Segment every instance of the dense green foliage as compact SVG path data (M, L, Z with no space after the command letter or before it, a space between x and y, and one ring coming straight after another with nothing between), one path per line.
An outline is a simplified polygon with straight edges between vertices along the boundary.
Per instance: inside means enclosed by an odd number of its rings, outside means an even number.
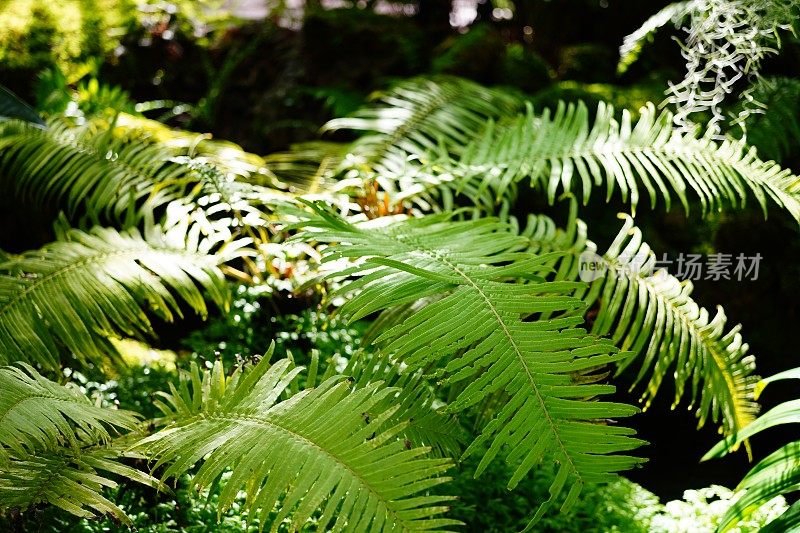
M421 0L381 16L373 2L344 9L276 3L259 24L239 19L217 2L7 1L0 8L0 112L0 216L30 231L0 231L0 316L0 520L9 530L278 531L674 531L783 530L800 525L800 506L785 503L798 486L796 440L756 463L733 493L715 485L666 504L632 481L653 451L637 433L640 410L621 384L639 392L646 410L673 388L672 406L689 406L701 427L713 424L724 438L705 458L743 449L758 457L760 432L796 421L796 399L757 415L763 386L799 375L793 370L759 381L751 348L721 306L709 312L710 292L657 261L670 240L657 229L663 221L702 224L678 246L711 254L722 251L709 238L739 210L778 221L764 226L750 217L748 230L768 244L781 237L790 258L800 223L797 80L771 65L799 7L793 0L696 0L669 5L611 48L581 41L549 2L486 2L470 27L455 33L444 8ZM660 35L670 23L683 27L684 80L674 79L676 62L650 70ZM737 285L750 310L766 310L771 298ZM367 48L380 60L363 61Z

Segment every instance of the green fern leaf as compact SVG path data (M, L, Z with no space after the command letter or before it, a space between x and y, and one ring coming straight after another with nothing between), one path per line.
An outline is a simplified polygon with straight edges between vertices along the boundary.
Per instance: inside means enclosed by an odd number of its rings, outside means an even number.
M93 517L109 514L130 525L131 521L119 508L101 494L104 488L115 487L116 483L108 475L121 476L153 487L164 488L156 479L120 462L123 457L142 457L137 454L128 454L121 451L126 445L125 437L119 438L119 434L137 429L138 416L130 412L96 406L75 388L68 388L46 379L29 366L23 364L21 368L0 366L0 498L0 510L25 510L40 503L52 504L80 517Z
M204 317L207 312L203 289L220 307L227 304L227 289L218 264L237 256L242 240L221 248L216 254L210 254L211 239L199 239L198 231L177 227L165 235L153 229L145 239L134 229L121 233L109 228L96 228L90 232L72 230L67 233L66 240L54 242L40 250L25 253L0 265L0 364L15 361L35 362L49 369L59 369L61 346L74 353L82 362L90 360L100 363L115 359L116 352L106 337L120 335L139 336L153 332L145 311L149 309L168 322L181 315L180 301Z
M710 419L719 424L726 435L736 433L753 420L758 411L754 396L757 378L754 374L755 362L739 332L740 325L725 331L726 317L721 306L713 316L691 298L693 286L689 280L682 282L664 270L654 271L655 256L643 239L641 231L628 215L619 215L625 221L616 238L602 256L596 254L596 246L586 237L586 225L576 218L577 205L573 201L567 231L558 230L553 221L546 217L532 217L522 234L530 239L531 250L537 253L558 251L566 253L554 266L556 280L578 280L582 261L586 256L599 267L589 288L575 293L591 308L597 308L591 333L610 337L618 347L636 355L620 363L618 373L636 361L640 361L636 384L650 375L642 400L649 406L668 374L675 380L675 408L688 388L691 389L691 405L697 404L698 425L702 427Z
M755 197L766 213L768 197L800 222L800 178L772 162L761 161L754 150L739 141L729 139L719 143L708 137L681 133L673 127L671 113L657 114L652 104L642 108L640 119L634 125L627 111L623 111L622 121L616 122L612 107L600 103L594 123L590 125L585 105L560 105L552 116L547 109L540 118L529 108L527 114L498 128L489 128L464 150L463 157L443 170L467 180L478 180L501 198L509 186L525 178L530 179L532 186L541 188L553 203L559 191L581 191L584 203L588 201L593 188L605 185L607 201L618 186L623 201L629 201L634 212L639 202L641 183L650 198L651 206L655 206L660 195L670 209L671 194L675 193L688 212L687 191L692 191L699 197L704 211L721 209L726 202L736 206L744 203L749 192Z
M526 239L528 251L540 255L556 253L547 264L553 271L547 278L557 281L578 281L583 254L588 254L601 268L596 271L596 280L572 293L594 312L592 333L599 336L609 336L620 349L632 352L633 356L619 362L618 373L636 362L640 364L636 384L649 377L642 399L648 407L669 374L676 382L675 406L684 397L687 388L691 389L691 405L697 404L698 425L702 426L710 419L728 435L735 433L751 422L758 411L755 396L754 356L748 354L748 345L742 341L738 326L725 331L726 317L721 307L713 317L691 298L692 283L679 281L665 271L654 272L654 255L629 217L623 214L624 224L614 242L603 255L596 255L596 245L588 239L586 224L577 217L577 203L573 201L566 229L560 229L551 218L532 214L523 229L512 219L513 231ZM371 339L413 314L417 302L392 308L381 313L366 338Z
M104 489L118 487L117 482L107 476L119 476L137 481L153 487L165 488L154 478L117 461L124 455L120 452L103 447L82 449L78 451L63 450L58 452L48 451L32 455L12 455L9 464L0 470L0 509L27 509L42 503L53 505L79 517L94 518L109 514L130 527L133 521L118 507L101 494Z
M183 188L159 190L154 196L154 184L179 183L187 178L190 169L170 161L173 154L163 146L142 142L131 142L115 137L110 129L98 133L90 124L75 129L53 121L46 130L16 121L0 122L0 184L26 200L36 203L55 201L63 203L72 214L82 205L95 220L102 214L122 221L131 205L149 199L153 206L183 195Z
M406 422L401 435L409 445L430 447L435 454L442 457L456 455L462 452L465 439L464 431L455 417L451 414L444 412L445 404L436 398L433 388L424 377L421 371L411 372L395 363L386 355L360 353L351 359L342 373L353 378L355 387L363 388L377 382L398 390L393 402L399 408L392 418L397 423Z
M613 386L594 383L599 377L591 374L573 382L574 373L602 366L627 357L607 341L596 338L575 327L583 318L571 316L534 320L539 314L570 313L583 307L581 301L568 295L578 287L572 282L543 282L551 256L538 256L524 252L526 240L491 218L456 223L442 215L399 221L387 226L354 226L317 205L316 216L296 224L310 229L301 237L323 243L335 243L324 251L323 261L354 259L363 260L333 275L357 277L336 294L355 293L340 310L352 320L433 295L442 296L386 330L376 341L385 351L415 370L435 366L438 376L447 383L466 383L463 391L447 409L453 412L465 409L502 390L507 398L480 436L464 453L468 456L485 443L490 445L475 474L479 476L503 448L510 463L518 465L508 485L512 488L547 455L560 466L550 490L552 498L542 505L530 524L536 523L563 488L570 487L563 509L571 508L585 484L613 480L615 472L633 467L641 459L613 453L635 448L642 442L631 437L633 431L607 423L607 419L632 415L636 408L611 402L589 402L585 399L612 392Z
M111 441L113 431L130 431L136 428L138 420L134 414L126 411L108 409L95 406L79 391L62 386L46 379L30 366L22 364L22 368L10 367L0 367L0 450L0 463L7 464L9 452L21 456L40 450L55 449L65 444L77 448L88 435L93 442L107 443Z
M664 270L654 271L654 255L630 217L623 215L625 222L619 234L603 257L607 267L606 275L594 285L585 300L590 304L599 301L599 310L592 331L598 335L608 335L622 350L630 350L642 356L637 382L652 372L643 397L648 407L670 371L675 381L675 408L687 388L691 388L691 405L697 404L698 427L702 427L709 418L721 425L725 434L733 434L752 422L759 409L754 399L754 388L758 378L754 375L755 357L748 354L748 345L742 341L739 324L726 331L726 315L720 305L713 316L691 298L693 286L689 280L681 282ZM629 358L620 365L620 372L634 360Z
M387 424L397 407L388 407L396 390L375 383L357 390L339 376L327 379L317 388L304 390L283 401L278 400L301 369L291 369L288 359L269 365L269 352L257 366L244 372L237 370L227 378L220 362L202 374L195 364L160 405L169 424L162 430L138 443L137 448L156 460L156 466L165 465L164 478L179 475L201 462L193 483L204 488L216 482L227 468L232 470L220 493L220 513L230 506L241 489L247 492L245 507L250 510L249 519L259 518L261 528L278 501L281 507L270 529L275 532L283 520L290 516L292 528L298 528L318 509L322 511L317 523L319 530L378 531L388 530L431 531L459 524L459 522L437 516L446 511L447 496L428 495L427 490L449 479L440 475L452 465L447 459L425 458L426 448L406 449L403 442L395 438L404 426Z

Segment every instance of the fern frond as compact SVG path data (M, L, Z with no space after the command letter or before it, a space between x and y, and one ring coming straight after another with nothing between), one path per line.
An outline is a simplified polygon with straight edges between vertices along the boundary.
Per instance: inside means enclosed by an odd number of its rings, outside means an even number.
M93 442L106 443L111 441L113 432L130 431L135 428L138 420L134 413L98 407L92 404L87 397L75 389L68 388L46 379L29 365L21 364L21 368L13 367L0 367L0 452L0 463L4 465L8 462L9 452L21 456L34 453L38 450L56 449L60 446L67 445L76 448L89 436Z
M800 481L800 441L794 441L782 447L768 456L751 469L737 487L737 491L744 491L743 495L732 505L719 522L717 531L721 533L732 529L739 521L747 519L751 514L765 503L777 496L796 491ZM786 424L794 424L800 422L800 400L792 400L780 404L762 415L740 431L719 442L704 456L703 460L723 456L737 448L743 442L766 429ZM794 505L778 518L773 526L775 531L788 531L800 522L797 510ZM800 369L792 369L761 381L757 389L761 391L768 383L788 379L800 379Z
M243 151L236 145L211 140L200 134L170 130L165 127L145 129L141 122L128 118L122 126L99 119L81 126L73 127L54 119L46 130L17 121L0 122L0 186L26 200L37 202L55 202L65 206L70 215L85 212L94 223L104 220L123 222L128 226L139 221L143 213L173 201L188 198L203 198L206 205L223 189L225 194L251 198L255 201L282 194L276 189L277 179L269 175L262 158ZM198 169L213 165L223 179L208 180L208 174Z
M437 366L436 374L447 383L466 383L462 393L446 408L452 412L463 410L502 390L506 401L464 454L471 455L485 443L490 445L475 474L480 475L502 449L510 462L518 465L508 485L511 489L546 456L559 465L558 474L550 488L551 498L539 508L531 523L537 521L561 491L568 486L564 510L576 502L585 483L610 481L617 471L628 469L640 462L638 458L614 454L640 445L631 430L608 423L608 419L635 414L636 408L619 403L585 401L613 391L613 386L595 383L600 377L589 374L573 382L574 373L602 366L627 357L607 341L590 336L576 327L583 318L570 316L536 320L537 315L571 312L581 308L583 302L568 295L577 288L574 282L543 282L551 257L524 253L526 241L492 218L455 223L440 215L394 222L387 227L353 225L317 206L315 216L297 224L309 228L304 239L333 244L324 251L323 262L345 258L361 260L335 275L357 277L336 294L356 293L340 310L352 320L386 309L434 295L442 296L383 332L377 341L385 351L414 370Z
M116 352L106 337L120 335L139 336L153 332L145 311L149 309L168 322L181 315L180 301L205 317L207 310L203 289L217 305L226 306L227 290L218 265L236 256L243 241L233 242L211 255L209 239L201 239L196 227L191 230L177 228L165 235L153 229L145 239L134 229L121 233L109 228L97 228L89 232L74 230L68 232L65 240L52 243L37 251L28 252L0 265L0 362L29 361L50 369L60 369L60 347L64 347L83 361L103 362L115 359Z
M46 379L30 366L22 364L21 367L0 367L0 488L0 509L25 510L40 503L52 504L82 518L110 514L126 524L132 523L125 513L101 494L102 489L117 485L107 474L120 476L154 487L162 487L156 479L118 461L124 457L141 457L121 452L124 439L112 442L116 435L137 429L138 418L134 413L97 406L75 388L68 388Z
M211 134L195 132L171 128L157 121L126 113L118 113L111 122L103 119L95 119L96 127L102 130L113 128L114 135L122 139L145 142L163 147L176 157L186 157L199 160L213 165L225 174L234 175L240 183L267 186L275 189L279 184L276 177L270 173L263 158L255 154L247 152L238 145L232 142L213 138Z
M449 497L428 495L427 490L447 480L440 475L452 465L447 459L425 458L426 448L405 449L403 442L394 438L404 426L387 424L396 408L388 407L394 391L375 383L355 391L342 377L328 378L318 388L304 390L281 402L279 398L301 369L291 369L287 359L270 366L267 354L258 365L247 371L236 370L231 377L226 377L220 361L202 374L194 363L190 373L183 375L179 389L173 388L160 405L170 424L135 447L157 460L156 465L165 465L164 477L177 476L202 463L193 479L196 486L206 487L217 481L227 468L232 471L219 496L220 513L230 506L241 489L247 492L245 506L250 512L247 519L259 518L261 528L278 501L281 507L270 529L275 532L286 517L291 520L290 528L298 529L318 508L322 513L317 523L319 530L378 531L388 530L433 531L460 523L440 516Z
M326 124L323 129L329 131L345 129L366 132L351 147L345 163L347 167L372 175L403 175L411 162L427 161L430 153L444 146L446 150L456 152L484 128L487 120L511 116L520 109L521 101L509 93L483 87L473 82L453 77L440 76L433 78L413 78L400 83L383 93L378 93L376 105L361 109L349 117L334 119Z
M702 427L710 418L727 435L737 432L753 420L758 411L754 397L757 378L754 374L754 357L748 354L748 345L742 342L739 325L725 331L726 317L721 306L713 316L691 298L693 286L689 281L681 282L664 270L654 271L654 255L630 217L623 215L624 223L614 242L604 254L598 256L595 244L588 239L586 224L577 217L577 203L572 201L569 221L563 230L550 217L532 214L522 229L513 218L510 222L514 232L527 240L527 251L539 255L552 254L545 264L553 270L547 277L555 281L576 281L582 278L582 267L590 260L596 267L589 284L573 292L593 314L591 334L610 337L618 348L631 352L632 356L618 363L618 374L637 361L640 365L635 384L648 380L642 398L648 408L670 371L675 381L675 407L681 401L687 390L691 389L691 405L697 405L698 426ZM416 302L382 311L366 339L375 339L381 331L392 327L411 315L420 305Z
M81 518L95 518L110 514L123 524L131 526L133 521L120 508L101 494L104 489L115 488L118 484L109 475L132 479L153 487L161 486L155 479L136 469L119 462L122 453L103 447L76 451L45 452L34 455L12 455L9 464L0 470L0 508L25 510L42 503L53 505Z
M726 315L719 305L714 317L691 298L692 281L680 281L664 270L654 271L655 257L630 217L624 216L625 222L617 237L603 256L607 269L605 276L596 282L585 299L589 305L599 302L599 308L592 332L598 335L609 336L622 350L629 350L642 357L636 382L642 381L648 373L652 373L643 396L648 407L669 372L675 380L675 408L687 389L691 389L691 407L697 404L698 427L702 427L708 419L721 424L725 435L739 431L753 420L758 411L754 396L754 388L758 378L754 376L755 358L748 354L748 345L742 341L739 324L726 331ZM620 363L620 372L633 362L632 358Z
M693 286L689 280L682 282L664 270L655 271L655 256L630 217L622 214L623 226L607 251L601 255L596 254L596 245L587 239L585 224L577 218L576 204L573 200L566 230L558 229L552 220L544 216L532 217L521 234L530 240L530 249L536 253L557 251L565 253L554 266L556 280L574 280L591 273L589 288L577 292L589 308L596 311L591 332L599 336L608 336L620 349L632 352L633 356L619 363L618 374L638 360L640 364L634 386L649 376L642 399L649 406L669 373L675 381L674 408L681 401L687 389L691 389L691 405L697 404L698 427L702 427L710 418L727 435L737 432L753 420L758 411L754 396L757 377L753 375L755 364L754 357L748 354L748 345L742 342L739 325L726 331L726 316L721 306L713 316L691 298ZM597 266L595 271L580 271L590 262Z
M111 131L98 132L89 125L75 128L53 121L44 129L17 121L0 122L0 185L6 190L34 203L59 202L74 214L80 205L94 220L104 216L123 221L128 210L139 202L149 199L155 205L183 196L184 189L161 189L154 198L154 186L180 183L188 177L191 170L170 160L174 154L162 146L144 142L135 142L115 137Z
M600 103L594 124L590 124L585 105L560 105L552 115L547 109L540 118L529 108L526 114L500 128L489 128L464 150L462 158L444 170L465 179L478 180L501 196L510 185L528 177L532 186L545 190L550 201L554 201L559 191L581 191L584 202L588 202L592 188L605 186L607 200L618 186L622 199L630 202L633 211L638 204L642 185L654 207L660 195L669 210L673 191L688 212L687 189L699 196L704 210L720 210L726 202L735 206L743 203L749 191L766 212L766 198L770 198L800 222L800 178L772 162L760 161L755 152L739 141L729 140L718 143L705 136L680 133L673 127L671 113L658 114L652 105L642 108L639 122L632 123L629 113L623 112L621 123L616 121L612 107Z

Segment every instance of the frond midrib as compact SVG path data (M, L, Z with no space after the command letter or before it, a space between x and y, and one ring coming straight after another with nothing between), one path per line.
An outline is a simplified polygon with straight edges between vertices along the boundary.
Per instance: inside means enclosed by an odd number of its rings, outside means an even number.
M605 140L598 149L596 145L586 146L579 149L540 151L528 156L519 157L508 160L475 165L469 164L464 167L471 172L486 172L496 168L517 168L532 160L545 161L552 159L580 159L595 158L599 155L610 155L627 156L627 154L647 154L657 159L673 158L675 157L684 158L688 157L695 161L705 159L733 168L742 179L750 183L763 188L768 188L782 196L800 203L800 195L796 195L783 189L771 179L762 180L752 178L753 165L744 163L741 157L732 160L720 157L718 153L721 147L715 145L709 149L696 144L702 141L698 139L689 139L689 143L679 144L671 138L659 146L645 145L632 145L623 140Z
M550 414L543 397L526 363L523 355L505 322L483 290L463 271L445 257L432 250L427 249L419 242L407 235L395 235L400 242L408 241L417 246L412 246L413 251L420 252L433 259L441 262L462 278L478 292L502 329L503 334L511 344L515 355L524 369L528 380L549 426L559 447L568 463L572 473L577 479L582 480L582 476L572 460L571 454L567 451L556 425Z

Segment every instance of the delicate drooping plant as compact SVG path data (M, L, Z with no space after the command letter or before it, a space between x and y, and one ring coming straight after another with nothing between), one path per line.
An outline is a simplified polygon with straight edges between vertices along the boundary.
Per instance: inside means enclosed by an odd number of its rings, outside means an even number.
M777 53L781 40L780 33L795 29L792 25L800 13L800 4L795 0L690 0L670 4L648 20L641 28L627 37L620 49L621 60L619 70L624 71L637 57L645 40L659 28L671 22L680 27L685 34L681 44L681 52L686 62L686 72L683 80L670 84L666 101L675 106L674 122L686 131L694 131L694 122L706 122L710 133L719 137L729 120L723 111L723 104L730 95L738 92L744 105L738 114L737 122L742 124L750 113L763 111L763 103L755 98L754 85L759 79L762 62L770 55Z

